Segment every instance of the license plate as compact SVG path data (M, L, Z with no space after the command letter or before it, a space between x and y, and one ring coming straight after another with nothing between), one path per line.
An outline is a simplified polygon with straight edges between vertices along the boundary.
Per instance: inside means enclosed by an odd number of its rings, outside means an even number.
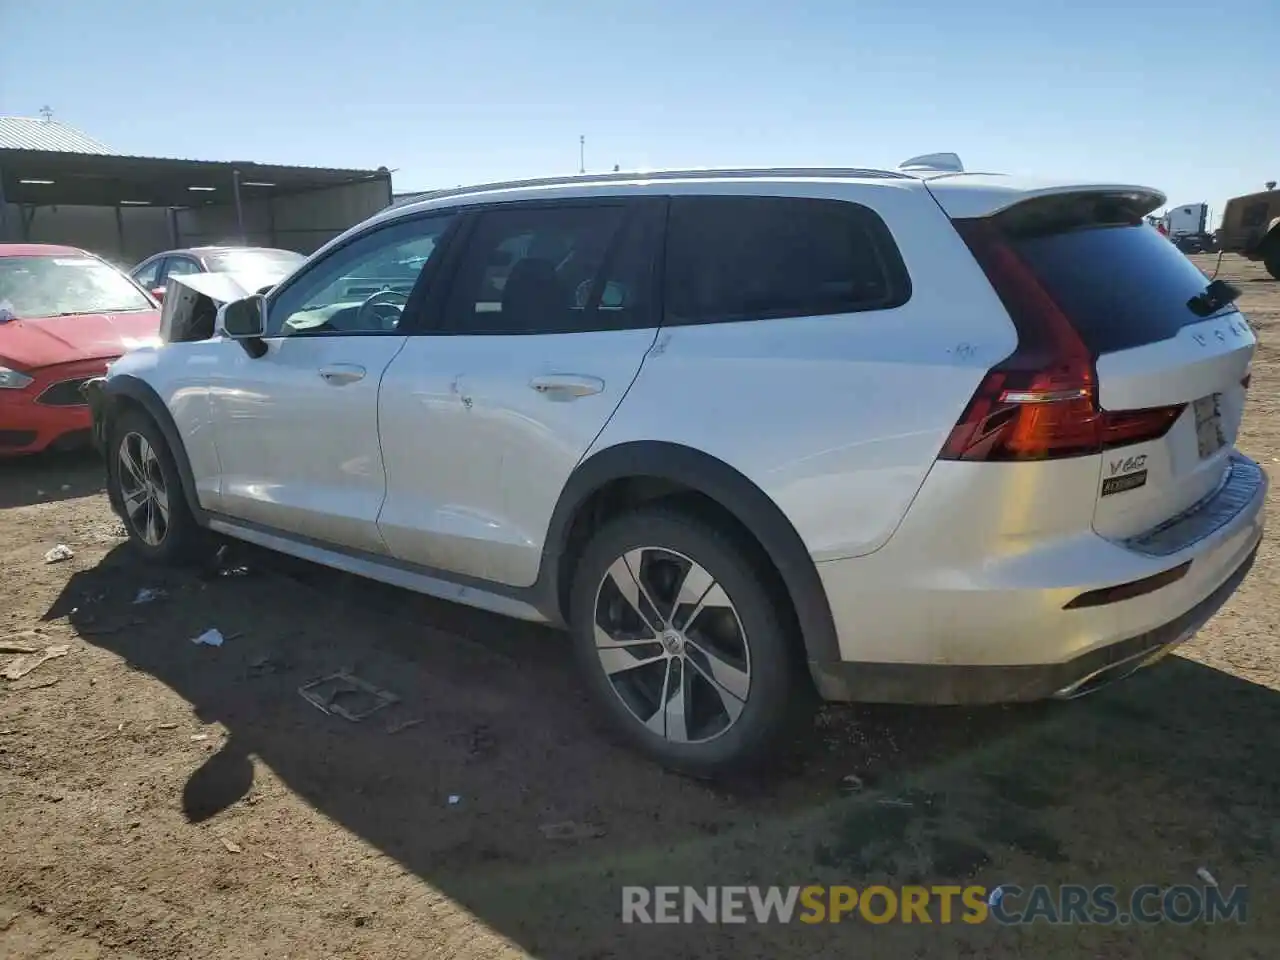
M1226 440L1221 423L1221 393L1215 393L1194 401L1193 410L1195 417L1199 455L1202 460L1218 452L1225 444Z

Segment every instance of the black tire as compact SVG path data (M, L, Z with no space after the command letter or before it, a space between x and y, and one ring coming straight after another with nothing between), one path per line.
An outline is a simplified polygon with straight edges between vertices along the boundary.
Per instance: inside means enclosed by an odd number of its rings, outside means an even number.
M106 450L109 495L124 523L132 546L147 562L164 565L183 565L198 562L207 551L208 541L204 531L194 518L184 492L179 472L162 430L144 410L127 409L112 422ZM154 463L146 469L152 483L167 495L168 512L163 525L163 535L155 542L150 542L144 528L148 523L141 514L131 514L125 504L127 479L122 481L121 449L127 442L136 453L136 440L140 436L154 454Z
M1280 280L1280 248L1268 253L1264 260L1264 265L1267 271L1273 279Z
M811 691L801 680L802 665L779 610L777 577L771 575L758 549L732 533L681 511L651 507L621 516L604 525L589 541L576 567L570 601L570 626L577 659L593 701L622 740L671 770L704 778L762 772L781 758L813 705ZM623 609L613 587L603 583L611 567L630 552L647 549L640 576L652 585L674 569L678 579L682 561L692 561L722 589L737 619L716 601L695 614L684 606L668 605L658 586L651 592L655 604L667 609L674 624L692 629L684 643L679 666L672 667L673 654L658 641L630 647L626 657L667 657L651 665L618 671L624 686L649 679L653 708L661 698L654 692L664 673L681 683L691 710L723 711L725 718L690 723L684 743L648 729L612 682L597 652L596 630L598 605L606 621L608 611ZM712 685L708 673L694 668L712 661L690 637L703 647L724 652L732 646L746 646L747 685L734 684L746 697L726 699L726 688ZM728 720L727 703L741 707L738 716L715 735L695 743L698 731ZM715 658L714 667L726 666L727 658ZM656 633L652 629L642 628L644 637ZM729 636L732 644L721 645L723 636Z

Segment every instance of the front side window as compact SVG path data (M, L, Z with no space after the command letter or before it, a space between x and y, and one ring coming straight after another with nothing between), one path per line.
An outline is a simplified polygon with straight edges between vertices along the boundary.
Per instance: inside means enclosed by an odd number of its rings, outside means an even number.
M465 334L534 334L629 329L649 323L648 287L650 238L649 219L626 205L521 206L479 213L456 272L445 310L446 327Z
M666 324L690 324L835 314L902 306L910 296L910 282L888 227L871 209L849 202L821 199L776 197L708 196L673 199L670 209L665 277Z
M434 255L452 219L451 214L394 223L365 235L314 263L284 286L269 301L266 328L267 336L292 336L304 334L394 333L399 327L401 316L421 273Z
M95 258L71 254L64 256L32 256L0 257L0 304L16 317L29 318L154 310L154 304L118 269Z

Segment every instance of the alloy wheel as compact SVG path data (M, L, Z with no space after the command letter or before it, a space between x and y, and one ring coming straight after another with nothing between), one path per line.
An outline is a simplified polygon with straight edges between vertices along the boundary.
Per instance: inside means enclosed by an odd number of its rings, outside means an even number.
M169 529L169 496L157 453L151 443L138 432L130 432L123 437L118 449L119 468L118 472L121 498L129 524L146 545L156 547L162 543Z
M640 547L619 556L606 571L596 591L594 634L597 657L612 688L638 722L670 742L703 743L721 736L737 722L749 695L751 682L751 653L739 614L722 586L701 565L683 554L662 547Z

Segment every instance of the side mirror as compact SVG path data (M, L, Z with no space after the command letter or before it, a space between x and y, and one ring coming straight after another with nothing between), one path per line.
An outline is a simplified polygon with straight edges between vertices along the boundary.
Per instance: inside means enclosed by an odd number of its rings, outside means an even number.
M163 303L164 296L166 291L166 287L155 287L150 290L151 295L159 302Z
M237 340L261 338L265 330L265 302L262 295L257 294L225 304L221 309L221 325L227 336Z
M267 346L262 338L265 331L265 299L260 293L225 304L219 308L215 326L220 327L228 337L238 341L249 356L255 359L259 358L267 352Z

